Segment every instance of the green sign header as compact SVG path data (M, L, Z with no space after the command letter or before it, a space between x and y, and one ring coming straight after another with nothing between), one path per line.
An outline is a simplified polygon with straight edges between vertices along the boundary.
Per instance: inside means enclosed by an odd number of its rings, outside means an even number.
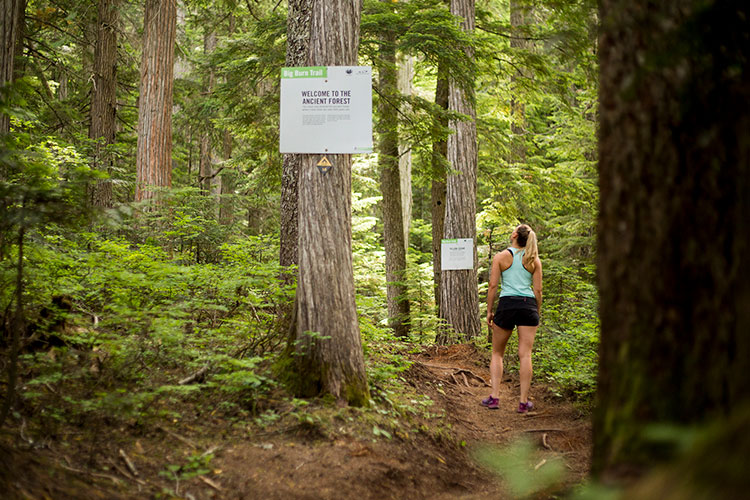
M290 78L327 78L327 72L328 68L325 66L321 66L317 67L283 67L281 70L281 79Z

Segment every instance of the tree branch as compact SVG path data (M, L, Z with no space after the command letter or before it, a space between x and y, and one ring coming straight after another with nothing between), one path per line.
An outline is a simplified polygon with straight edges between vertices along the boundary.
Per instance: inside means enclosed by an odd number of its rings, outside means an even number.
M500 32L486 28L482 26L476 26L476 30L477 29L505 38L512 40L533 41L545 41L549 40L549 37L535 38L537 37L520 37Z

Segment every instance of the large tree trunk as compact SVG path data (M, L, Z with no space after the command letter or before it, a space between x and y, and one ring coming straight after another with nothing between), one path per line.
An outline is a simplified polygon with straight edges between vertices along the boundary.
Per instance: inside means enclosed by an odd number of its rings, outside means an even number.
M432 243L434 290L436 313L440 317L440 288L441 243L444 233L445 205L446 197L446 171L445 166L447 154L447 141L442 139L433 142L431 163L432 167L431 198ZM448 81L445 69L438 64L435 103L443 109L448 110ZM448 127L447 119L438 121L436 128L441 129L434 132L439 135L443 129Z
M405 283L406 258L399 158L398 110L398 89L395 42L395 34L388 33L382 37L378 64L379 84L378 160L381 171L380 180L382 199L383 232L386 262L387 302L389 324L397 336L403 337L408 335L409 331L408 321L410 308Z
M663 445L650 441L644 431L651 424L699 424L712 417L724 415L750 402L750 198L750 53L749 37L750 3L695 0L666 0L659 2L624 0L602 0L600 7L602 26L600 41L600 208L598 246L598 278L600 293L601 342L597 405L594 417L594 471L607 477L634 473L670 455Z
M471 238L474 242L474 270L454 270L441 272L440 317L445 320L450 328L465 339L471 339L480 333L477 272L476 237L477 141L473 89L460 87L454 78L449 78L449 109L467 116L469 120L452 120L450 126L454 133L448 137L448 161L455 173L448 175L446 186L446 203L444 238ZM462 28L467 32L473 31L475 21L473 0L451 0L451 13L463 19ZM449 339L444 332L437 339L441 342L445 342Z
M298 185L300 164L302 156L298 154L283 154L281 195L280 263L283 267L294 266L298 264L298 206L299 202ZM287 67L305 66L308 60L310 37L310 18L313 8L314 0L289 0L287 24L287 44L286 63ZM294 279L294 275L286 274L287 281Z
M14 82L14 69L17 50L20 39L26 4L25 0L4 0L0 9L0 51L0 102L4 102L7 97L8 87ZM0 136L9 133L10 127L10 119L8 115L0 112Z
M95 141L94 158L94 167L111 174L113 165L113 157L106 148L115 142L116 124L116 84L118 4L117 0L99 0L96 30L97 36L94 55L94 83L92 91L91 114L91 120L88 137ZM112 182L108 179L98 181L91 188L91 202L93 206L104 207L112 207L114 202Z
M333 166L325 175L315 167L320 155L301 154L299 185L299 271L296 301L296 338L291 340L295 353L297 393L306 396L328 394L354 405L366 405L369 398L355 299L351 243L351 155L327 155ZM355 65L357 61L361 2L348 0L318 1L313 4L310 19L308 65L316 66Z
M146 0L144 30L143 57L142 56L136 165L137 175L135 197L137 202L155 197L152 188L171 187L172 117L174 57L176 29L176 0Z

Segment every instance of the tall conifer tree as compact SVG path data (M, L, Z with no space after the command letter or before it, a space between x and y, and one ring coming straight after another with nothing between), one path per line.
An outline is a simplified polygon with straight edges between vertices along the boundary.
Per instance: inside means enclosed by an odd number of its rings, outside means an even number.
M139 201L152 198L154 193L150 188L171 186L172 160L172 118L174 59L177 14L176 0L146 0L144 19L143 51L141 71L136 166L136 183L135 200Z
M351 201L351 154L327 155L333 167L324 175L316 167L319 155L302 154L299 165L299 270L296 300L296 313L290 347L294 350L295 380L298 394L306 396L328 394L354 405L368 404L369 398L355 299L352 254ZM313 1L309 18L309 38L306 64L313 66L351 66L357 63L361 6L358 0Z
M450 127L453 132L448 138L447 151L447 159L453 171L447 176L444 232L444 238L471 238L474 242L474 268L470 270L441 271L440 302L439 314L455 332L468 339L477 336L480 330L477 274L476 265L476 221L477 163L477 141L475 105L473 89L467 85L462 85L452 76L449 80L448 102L450 110L465 115L467 119L450 121ZM463 29L468 32L473 32L475 24L475 8L473 0L451 0L451 13L461 19ZM442 342L448 341L446 335L442 334L437 339ZM472 48L466 47L467 54L471 57ZM473 78L467 79L473 83Z
M396 335L402 337L408 335L409 305L404 282L406 267L406 250L404 224L402 186L399 161L398 106L400 101L399 96L396 55L396 34L387 28L381 36L378 63L378 93L379 97L378 116L378 155L382 201L383 233L386 263L387 301L389 323ZM391 0L383 0L388 4Z
M26 2L25 0L4 0L0 12L0 92L4 93L3 100L7 94L8 88L13 82L14 78L15 60L24 18ZM8 115L4 113L0 113L0 135L8 133L10 128L10 119Z
M298 188L300 163L302 158L299 154L283 154L280 217L281 221L280 236L280 266L285 267L298 265L298 239L299 195ZM287 22L287 42L286 63L287 67L304 66L308 63L310 37L310 19L313 9L314 0L289 0ZM287 275L287 279L292 279L292 275Z
M111 174L113 160L106 148L115 142L116 124L116 87L118 12L118 0L99 0L96 28L96 39L94 55L94 83L92 91L91 110L91 120L88 137L95 141L94 158L95 166L99 169ZM91 189L91 201L94 206L105 207L112 207L114 201L111 181L107 179L98 181Z
M434 293L438 316L440 316L441 288L441 240L444 236L445 205L446 197L446 170L445 166L447 154L447 140L440 139L433 142L431 164L432 168L431 197L432 243L433 267ZM435 102L441 109L448 110L448 81L444 63L438 63L435 98ZM435 129L443 129L448 127L448 119L438 118L435 124ZM439 136L442 130L435 130L434 134Z

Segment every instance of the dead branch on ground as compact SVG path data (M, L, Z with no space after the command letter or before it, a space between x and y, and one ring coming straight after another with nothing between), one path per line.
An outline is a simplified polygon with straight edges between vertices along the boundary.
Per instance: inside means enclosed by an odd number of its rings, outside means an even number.
M223 491L222 490L220 486L210 479L202 475L197 477L199 478L199 479L212 488L219 492Z
M181 441L186 444L187 444L193 448L197 449L198 447L194 442L189 439L182 436L161 426L157 426L157 430L158 429L167 434Z
M128 469L132 474L132 475L136 477L139 475L137 470L134 464L133 463L124 451L123 449L119 449L119 456L122 458L126 465Z
M545 448L549 450L552 450L551 446L548 443L548 433L544 433L542 437L542 444L544 447Z

